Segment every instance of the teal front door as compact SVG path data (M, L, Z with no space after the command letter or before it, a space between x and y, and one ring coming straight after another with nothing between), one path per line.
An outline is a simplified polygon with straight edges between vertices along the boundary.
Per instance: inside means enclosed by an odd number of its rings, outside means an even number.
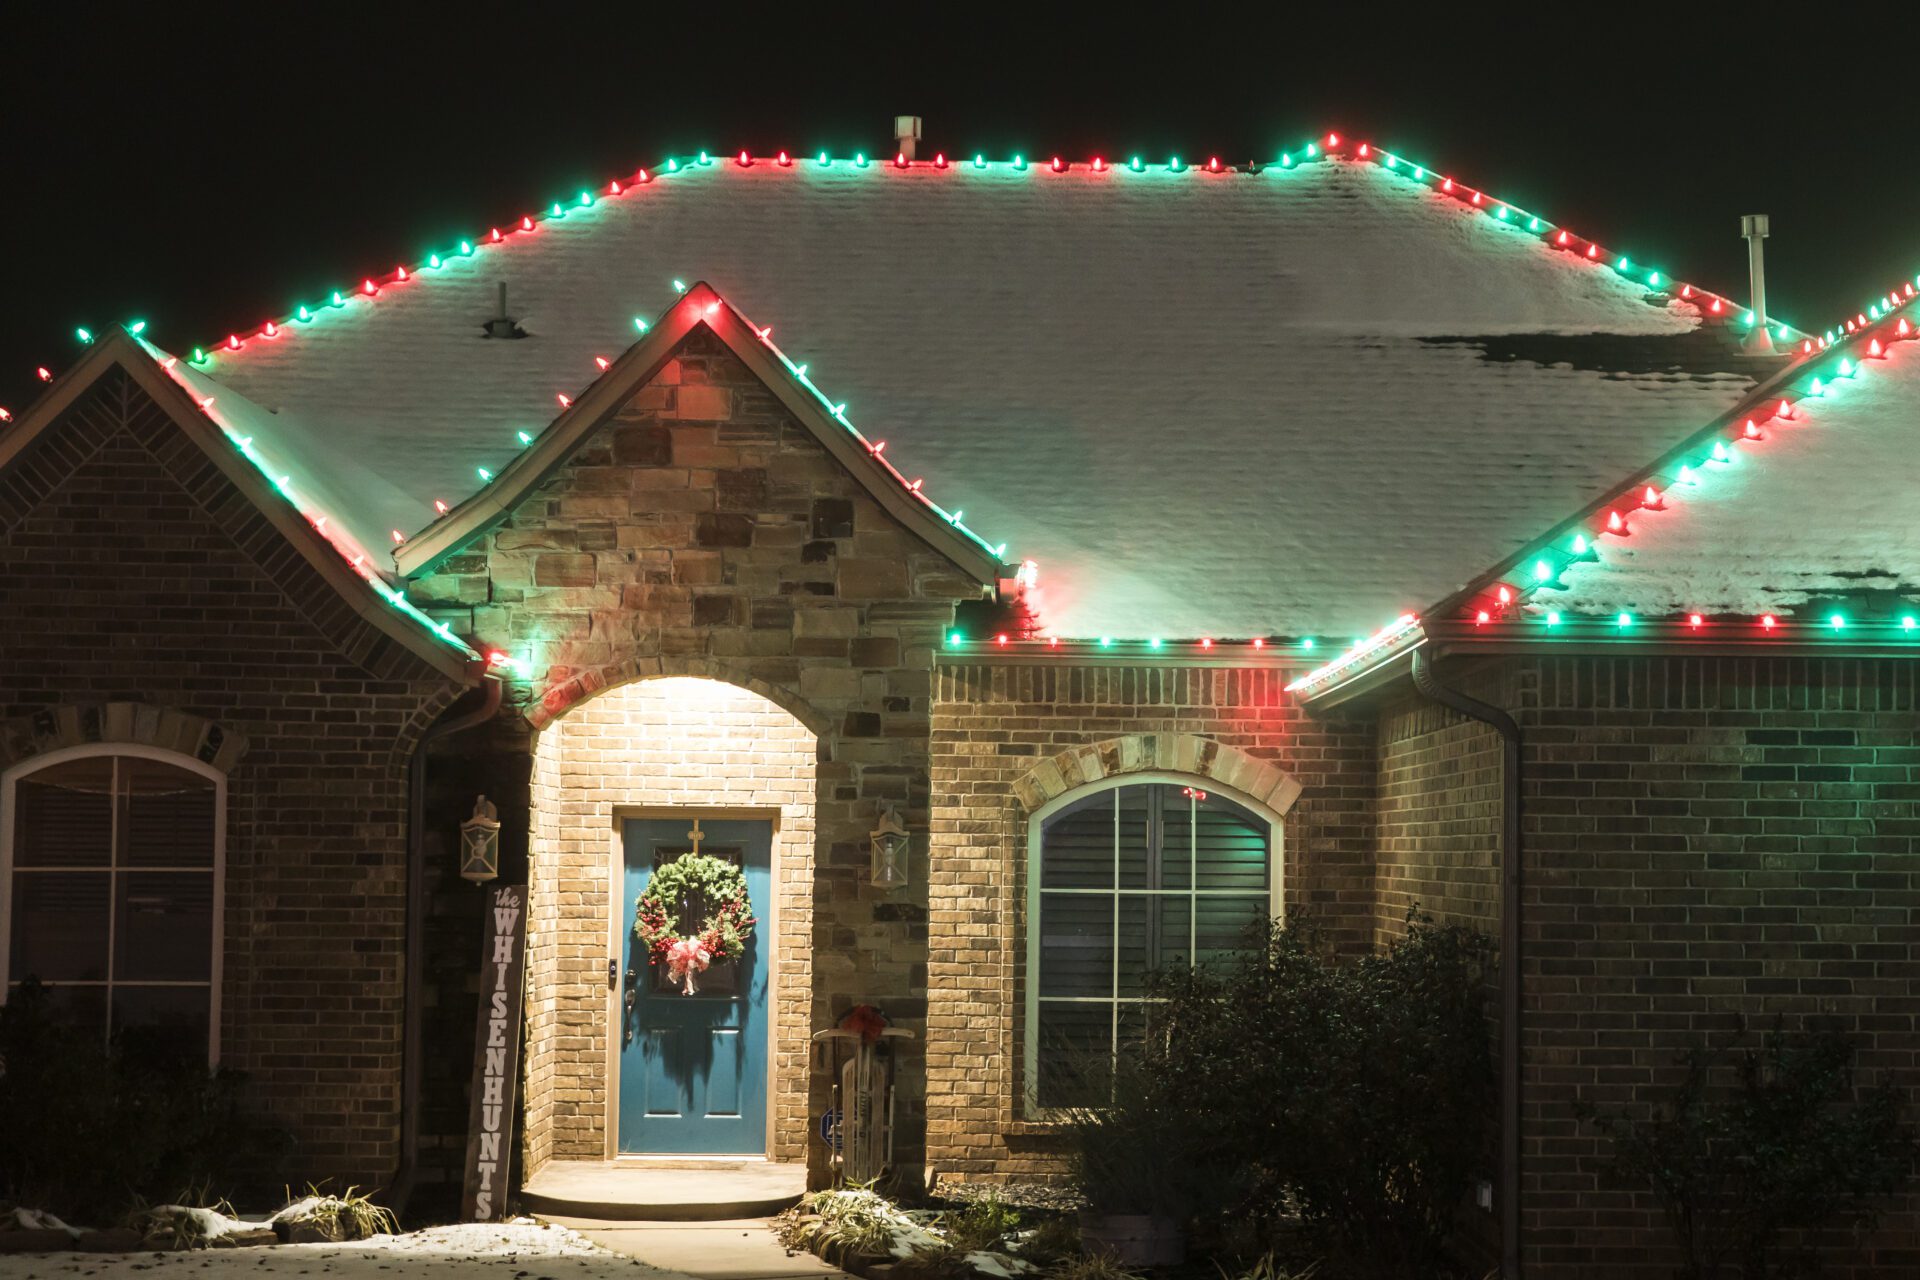
M624 822L625 971L618 1087L618 1150L623 1154L763 1154L767 1099L768 983L771 824L766 821L679 819ZM649 967L647 952L631 931L636 901L655 869L694 849L732 861L744 871L751 911L757 921L742 958L715 964L696 978L697 992L689 996L667 978L665 966ZM678 932L698 933L707 910L702 903L685 903Z

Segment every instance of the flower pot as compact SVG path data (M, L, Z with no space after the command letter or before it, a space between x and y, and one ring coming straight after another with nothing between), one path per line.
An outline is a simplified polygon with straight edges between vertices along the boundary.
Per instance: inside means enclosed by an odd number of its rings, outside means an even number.
M1186 1239L1183 1222L1165 1214L1117 1215L1083 1211L1079 1218L1083 1246L1091 1253L1104 1254L1125 1265L1152 1267L1180 1265L1186 1258Z

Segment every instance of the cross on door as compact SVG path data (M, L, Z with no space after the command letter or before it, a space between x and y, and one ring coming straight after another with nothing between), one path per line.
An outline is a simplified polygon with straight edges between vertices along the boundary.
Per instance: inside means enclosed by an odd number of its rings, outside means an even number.
M687 834L687 839L691 842L693 855L699 853L700 845L706 834L701 830L699 818L695 818L691 829Z

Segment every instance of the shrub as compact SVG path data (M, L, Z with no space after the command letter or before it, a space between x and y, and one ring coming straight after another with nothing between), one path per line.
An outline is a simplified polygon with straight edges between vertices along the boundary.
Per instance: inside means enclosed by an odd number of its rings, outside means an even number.
M201 1188L200 1198L230 1194L249 1173L264 1180L276 1173L285 1138L251 1120L239 1107L239 1075L179 1060L127 1036L106 1044L96 1033L66 1027L49 1007L45 990L30 981L15 989L0 1010L0 1145L0 1197L52 1211L73 1221L104 1225L147 1203L194 1198L186 1189Z
M1273 922L1237 960L1156 977L1152 993L1159 1001L1140 1060L1147 1077L1164 1082L1160 1098L1188 1150L1205 1153L1209 1204L1224 1215L1249 1215L1268 1233L1293 1214L1324 1243L1378 1269L1426 1275L1444 1261L1446 1240L1487 1157L1496 1077L1483 989L1494 946L1486 935L1410 913L1406 933L1383 953L1340 958L1299 922Z
M1890 1196L1913 1170L1915 1131L1903 1122L1898 1095L1888 1081L1867 1089L1855 1085L1856 1047L1842 1031L1828 1023L1792 1033L1778 1023L1755 1046L1743 1028L1717 1051L1699 1045L1682 1055L1686 1073L1670 1095L1645 1116L1600 1113L1582 1104L1575 1111L1610 1138L1613 1172L1625 1185L1652 1190L1681 1250L1684 1276L1704 1280L1735 1273L1753 1280L1781 1273L1789 1233L1799 1233L1796 1263L1804 1262L1813 1236L1834 1228L1870 1229Z

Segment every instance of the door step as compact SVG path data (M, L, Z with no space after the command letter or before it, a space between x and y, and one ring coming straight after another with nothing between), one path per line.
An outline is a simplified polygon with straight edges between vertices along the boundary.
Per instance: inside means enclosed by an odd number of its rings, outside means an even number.
M528 1211L544 1216L646 1221L695 1221L766 1217L797 1203L806 1186L805 1164L726 1160L704 1161L669 1156L662 1161L647 1159L613 1161L549 1161L521 1190L520 1201Z

